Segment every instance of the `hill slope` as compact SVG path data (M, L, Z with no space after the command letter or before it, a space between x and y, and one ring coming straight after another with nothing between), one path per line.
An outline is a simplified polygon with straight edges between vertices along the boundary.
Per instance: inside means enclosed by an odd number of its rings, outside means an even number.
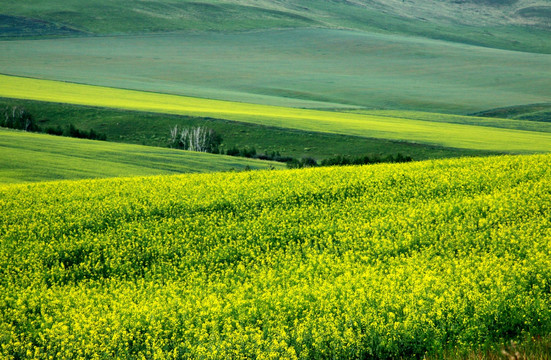
M546 0L509 0L503 1L481 0L454 1L448 0L384 0L325 1L311 0L209 0L205 1L171 0L152 1L124 0L120 1L96 0L84 2L80 0L57 1L7 0L2 3L0 36L37 35L68 35L161 32L180 30L216 30L220 31L290 27L311 27L348 28L372 31L397 33L429 37L502 48L547 52L551 51L551 46L542 39L543 34L549 34L551 7Z
M232 169L241 170L247 167L253 169L266 169L270 167L282 168L281 163L269 162L162 148L77 139L13 131L0 128L0 184L5 183L30 182L64 179L80 179L87 178L171 174L199 172L226 171Z
M544 103L542 104L532 104L493 109L492 109L475 114L478 116L505 118L519 120L535 121L539 123L544 122L551 122L551 103Z
M299 29L262 31L242 33L208 33L56 39L32 41L0 41L0 67L3 73L97 85L263 104L315 108L335 108L358 107L417 110L464 114L513 105L548 102L551 97L551 55L499 50L412 37L329 29Z
M389 165L289 171L210 174L0 186L0 334L3 340L0 355L24 358L30 353L36 358L76 358L81 356L105 358L286 358L290 359L335 358L421 358L456 346L462 351L551 333L551 155L468 159Z
M534 131L497 127L491 126L495 119L490 119L485 125L483 117L476 123L462 123L453 117L449 123L444 120L447 115L441 115L441 119L430 118L422 120L406 118L410 113L406 112L404 118L396 113L391 116L371 115L341 112L291 108L205 99L75 84L51 81L5 76L0 75L0 97L28 99L117 108L171 114L179 114L224 119L263 125L308 131L406 141L458 148L521 153L546 152L551 151L551 133L544 130L551 130L547 123L542 124L542 131ZM507 120L522 128L525 123L527 129L534 125L521 121Z
M86 131L94 130L106 135L108 141L163 147L167 147L169 130L177 125L180 129L201 126L214 130L223 138L219 148L222 152L232 148L245 149L255 149L258 154L267 154L278 153L282 156L288 156L298 159L310 157L319 161L340 155L353 157L366 156L378 156L382 158L399 154L409 156L415 160L421 160L451 157L497 155L497 152L480 151L433 146L416 143L307 131L210 118L145 112L26 100L0 98L0 109L18 107L24 109L34 117L38 125L43 129L60 127L65 129L72 124L77 128ZM498 119L496 123L501 124L503 119ZM512 122L517 125L524 122ZM551 123L548 127L551 133Z

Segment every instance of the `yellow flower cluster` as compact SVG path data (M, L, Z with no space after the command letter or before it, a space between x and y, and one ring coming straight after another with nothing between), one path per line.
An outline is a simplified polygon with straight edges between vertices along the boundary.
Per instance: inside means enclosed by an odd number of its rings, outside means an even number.
M487 347L507 339L551 333L551 155L533 155L450 160L391 165L113 179L0 186L0 357L4 359L127 359L343 359L420 357L454 348Z

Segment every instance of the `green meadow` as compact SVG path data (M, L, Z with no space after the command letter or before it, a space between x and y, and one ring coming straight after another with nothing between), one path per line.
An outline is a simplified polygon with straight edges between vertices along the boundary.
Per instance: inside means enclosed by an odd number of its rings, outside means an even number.
M269 126L211 118L154 113L37 101L0 98L0 109L17 107L25 109L33 115L38 125L44 130L50 127L58 127L65 128L71 124L85 131L93 130L106 135L108 141L167 147L170 129L177 125L179 128L204 126L215 131L222 137L221 150L227 150L235 147L240 148L256 149L258 154L278 152L283 156L290 156L298 159L308 157L312 157L319 161L340 155L353 157L364 156L394 156L398 154L409 156L416 160L466 156L488 155L494 152L451 148L400 141L334 134Z
M487 126L430 121L386 116L292 108L214 100L119 89L7 76L1 76L0 97L27 99L123 109L218 118L256 124L308 131L406 141L457 148L521 153L544 152L551 150L551 133L536 131L498 128Z
M497 48L535 52L551 53L551 44L545 40L550 16L549 4L546 0L503 1L481 0L459 1L442 0L438 1L418 0L414 2L371 0L338 1L296 0L273 1L269 0L146 0L142 1L130 0L93 0L85 2L81 0L5 0L2 4L2 25L0 29L0 37L9 38L47 36L81 36L115 34L153 33L202 30L222 32L282 28L339 28L389 34L401 34Z
M0 129L0 184L11 183L106 177L137 176L221 171L253 169L284 168L280 163L256 160L162 148L60 137Z
M539 106L537 105L515 107L516 113L509 109L509 114L505 113L506 109L495 109L478 114L469 116L415 111L389 110L354 110L349 112L378 116L384 116L394 118L403 118L435 122L459 124L521 130L540 132L551 132L551 127L549 115L551 107L547 105L543 104Z
M372 109L396 109L465 114L514 105L548 102L551 97L551 55L501 50L410 36L330 29L293 29L289 30L271 30L231 33L223 32L203 32L125 36L112 36L10 41L0 41L0 68L2 73L15 75L113 87L270 105L313 108L343 108L366 107Z

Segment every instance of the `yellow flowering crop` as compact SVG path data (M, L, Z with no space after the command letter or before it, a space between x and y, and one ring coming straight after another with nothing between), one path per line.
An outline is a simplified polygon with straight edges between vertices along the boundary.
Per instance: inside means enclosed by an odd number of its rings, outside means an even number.
M109 359L346 359L420 357L449 349L487 346L518 337L548 334L551 330L551 155L462 159L373 166L108 179L0 186L0 357L7 359Z

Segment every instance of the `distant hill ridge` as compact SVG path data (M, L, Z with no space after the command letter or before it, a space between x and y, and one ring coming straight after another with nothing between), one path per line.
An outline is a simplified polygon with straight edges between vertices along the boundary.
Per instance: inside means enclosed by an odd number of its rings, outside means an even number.
M330 0L326 1L312 0L207 0L199 1L177 0L121 0L116 2L105 0L70 0L64 1L44 0L39 2L28 0L4 0L0 14L0 37L55 35L72 35L80 33L107 34L176 31L181 30L243 30L285 27L342 27L365 30L376 30L403 33L410 31L416 35L426 32L429 37L448 36L454 26L494 27L499 26L528 26L549 31L551 27L551 2L547 0ZM443 27L437 31L427 28L426 22Z

